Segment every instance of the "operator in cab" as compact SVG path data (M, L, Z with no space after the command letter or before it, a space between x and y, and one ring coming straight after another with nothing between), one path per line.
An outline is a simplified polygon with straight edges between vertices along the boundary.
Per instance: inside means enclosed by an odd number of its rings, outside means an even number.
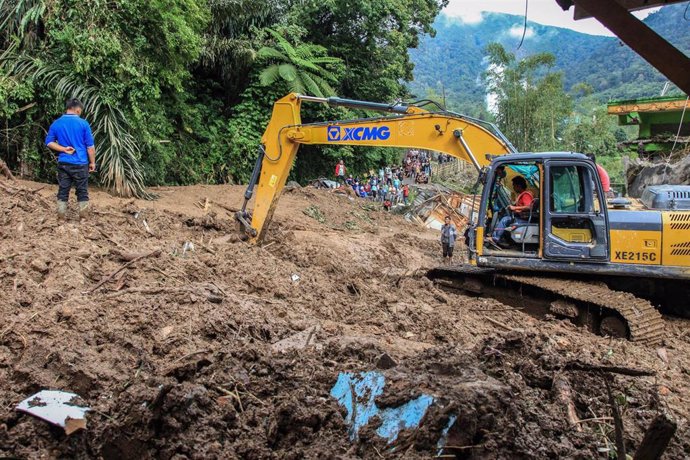
M501 245L505 244L504 239L506 229L515 223L526 223L529 215L534 198L532 194L528 189L526 179L521 176L516 176L511 180L513 189L517 195L515 202L506 208L510 213L500 219L494 229L492 236L488 238L490 243Z

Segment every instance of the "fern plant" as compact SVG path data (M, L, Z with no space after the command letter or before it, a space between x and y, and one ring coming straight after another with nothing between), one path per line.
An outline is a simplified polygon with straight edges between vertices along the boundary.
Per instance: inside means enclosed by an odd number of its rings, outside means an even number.
M270 86L281 80L287 84L291 92L306 94L321 97L330 96L336 94L330 83L338 82L335 69L342 61L338 58L327 56L325 48L309 43L301 43L294 45L274 29L265 29L272 35L276 42L276 47L262 47L257 53L257 59L269 63L259 74L260 83L265 86Z

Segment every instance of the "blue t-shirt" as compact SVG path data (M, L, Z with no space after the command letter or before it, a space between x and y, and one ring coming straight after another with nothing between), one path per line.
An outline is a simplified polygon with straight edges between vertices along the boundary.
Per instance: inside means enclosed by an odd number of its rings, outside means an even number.
M87 148L94 146L94 141L90 125L87 121L74 114L64 114L52 123L45 140L46 145L52 142L56 142L63 147L73 147L76 151L71 154L60 152L58 158L58 162L82 165L85 165L89 163Z

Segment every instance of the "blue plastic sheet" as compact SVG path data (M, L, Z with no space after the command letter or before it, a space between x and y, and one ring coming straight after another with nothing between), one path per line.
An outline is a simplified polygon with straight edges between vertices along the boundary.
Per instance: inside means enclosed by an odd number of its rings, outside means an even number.
M521 175L527 180L530 185L534 187L538 187L539 183L539 168L535 165L507 165L507 167Z
M434 401L432 396L424 394L398 407L381 409L376 406L375 401L376 397L382 394L385 386L385 377L379 371L370 371L357 374L347 372L341 373L331 391L331 396L335 398L347 411L346 421L350 427L349 433L351 440L357 439L359 430L370 422L371 418L378 417L381 421L376 433L390 443L396 440L401 430L418 427L427 411Z

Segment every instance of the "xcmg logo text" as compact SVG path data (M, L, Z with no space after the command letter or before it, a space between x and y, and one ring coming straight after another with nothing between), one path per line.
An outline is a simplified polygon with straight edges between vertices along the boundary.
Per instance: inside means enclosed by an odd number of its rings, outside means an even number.
M390 129L386 126L362 127L342 127L332 126L327 129L328 141L357 141L380 140L387 140L390 136Z

